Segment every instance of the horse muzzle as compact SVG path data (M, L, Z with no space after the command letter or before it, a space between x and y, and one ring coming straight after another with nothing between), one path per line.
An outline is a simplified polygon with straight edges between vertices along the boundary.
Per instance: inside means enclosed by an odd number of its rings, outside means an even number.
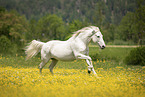
M105 48L104 44L102 47L101 45L101 49L104 49Z

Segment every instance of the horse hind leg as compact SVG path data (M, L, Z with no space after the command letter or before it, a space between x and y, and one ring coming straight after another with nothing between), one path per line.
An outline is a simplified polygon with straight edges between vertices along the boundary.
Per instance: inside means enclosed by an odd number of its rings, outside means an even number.
M58 61L58 60L52 58L52 61L49 67L51 73L53 74L53 68L54 68Z
M40 64L39 65L40 73L42 73L42 70L43 68L47 63L50 59L49 51L49 49L47 53L42 47L41 52L41 60L42 60Z
M43 68L47 63L50 59L49 58L47 59L43 59L41 63L39 65L40 73L42 73L42 70Z

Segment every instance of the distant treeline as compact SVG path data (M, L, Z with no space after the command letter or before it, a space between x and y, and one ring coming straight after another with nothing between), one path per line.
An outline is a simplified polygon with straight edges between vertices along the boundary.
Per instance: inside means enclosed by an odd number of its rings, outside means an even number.
M144 0L35 0L1 0L0 3L0 42L1 48L4 48L0 52L3 52L3 50L6 50L7 45L11 45L16 51L23 47L27 43L34 39L42 41L47 41L55 39L64 40L68 39L71 35L71 33L86 26L94 25L99 27L104 36L104 41L105 39L106 44L137 44L141 39L145 39L145 2Z
M12 10L13 9L15 10L22 15L24 14L28 20L33 19L38 20L43 16L47 14L55 14L60 17L66 22L70 22L77 19L81 21L85 21L90 22L94 24L101 25L106 25L109 23L115 24L119 24L123 16L125 16L127 12L135 12L135 10L138 6L137 7L137 2L142 0L0 0L0 6L4 7L8 10Z

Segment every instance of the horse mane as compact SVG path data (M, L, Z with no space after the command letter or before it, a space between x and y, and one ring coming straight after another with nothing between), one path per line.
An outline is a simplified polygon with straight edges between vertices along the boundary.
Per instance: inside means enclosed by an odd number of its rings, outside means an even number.
M86 30L92 29L95 30L99 30L99 28L94 26L88 26L90 27L85 27L77 31L73 32L72 31L73 35L71 36L75 37L79 36L78 35Z

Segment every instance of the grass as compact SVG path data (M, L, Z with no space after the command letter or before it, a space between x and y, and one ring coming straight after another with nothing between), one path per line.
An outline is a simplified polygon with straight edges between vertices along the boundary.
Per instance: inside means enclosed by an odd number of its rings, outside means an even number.
M122 62L124 58L125 58L132 48L128 47L130 48L118 48L120 47L117 48L113 47L109 47L102 50L97 47L91 47L90 50L90 56L98 58L100 60L104 60L102 59L109 60L118 62Z
M100 57L104 57L106 58L94 60L93 62L95 70L100 78L95 77L93 74L87 74L87 65L85 61L84 60L80 60L71 62L58 62L57 66L54 69L54 75L51 75L48 69L49 64L48 66L47 64L43 70L42 75L39 74L38 65L41 61L39 57L32 58L31 60L25 61L25 57L23 56L8 56L1 56L0 59L0 97L34 97L32 96L39 97L59 97L64 96L62 97L68 96L72 97L77 96L75 97L80 97L84 96L85 97L89 96L94 97L119 97L123 96L130 97L144 97L145 93L145 67L137 66L128 66L121 62L114 62L111 58L113 58L117 55L119 59L123 60L123 58L131 48L127 49L110 48L99 51L98 48L90 48L90 54L94 54L96 51L101 53ZM109 58L110 57L110 59L106 59ZM105 56L108 55L107 57Z

